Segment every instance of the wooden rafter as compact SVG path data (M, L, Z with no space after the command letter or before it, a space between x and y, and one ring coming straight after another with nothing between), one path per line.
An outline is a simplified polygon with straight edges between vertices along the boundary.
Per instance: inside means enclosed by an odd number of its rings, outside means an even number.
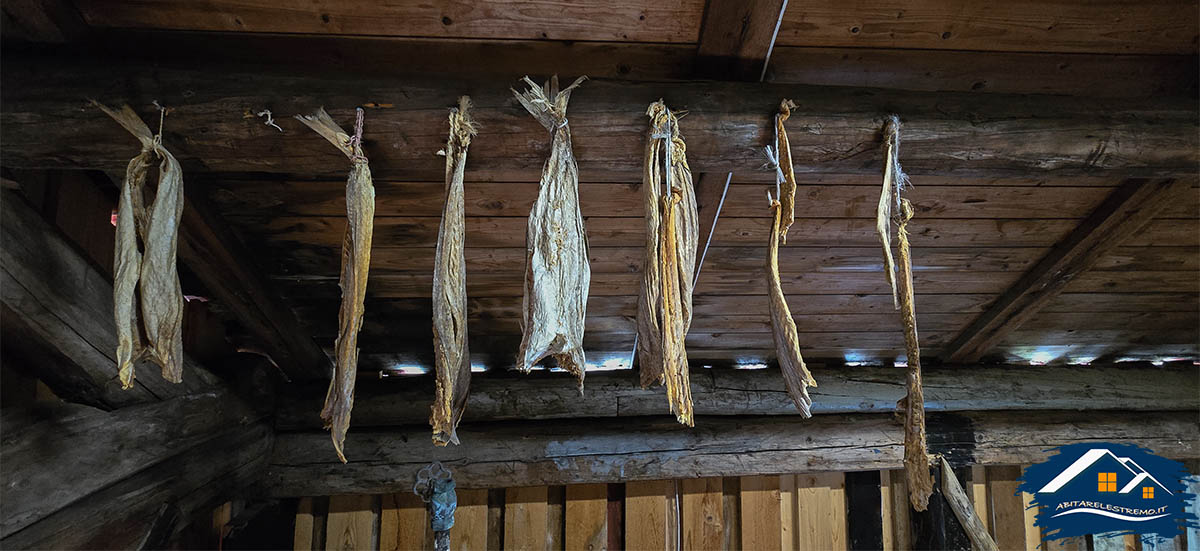
M286 306L260 273L250 253L201 194L188 190L180 232L179 245L180 259L221 305L230 310L235 318L265 347L264 351L290 378L300 380L328 378L330 366L329 358L301 326L292 310Z
M763 79L781 22L787 6L787 0L709 0L706 7L697 50L696 72L699 76L734 80L759 81Z
M1036 264L1026 272L946 347L943 357L952 362L975 362L990 351L994 346L1032 317L1060 293L1071 280L1091 267L1096 260L1144 227L1162 206L1186 192L1194 193L1189 179L1169 180L1130 180L1114 190L1089 217L1085 219L1064 239L1056 245Z

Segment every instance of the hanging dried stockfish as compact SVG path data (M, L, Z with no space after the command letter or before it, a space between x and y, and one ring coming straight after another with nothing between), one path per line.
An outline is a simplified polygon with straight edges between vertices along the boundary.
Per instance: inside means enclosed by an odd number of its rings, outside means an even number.
M780 242L786 242L787 226L794 218L794 199L796 188L794 173L791 165L789 146L783 122L787 119L794 104L789 100L782 100L780 113L776 118L776 142L774 150L767 148L768 159L776 171L776 199L767 194L773 219L772 231L769 235L768 259L766 267L769 290L769 305L773 337L780 369L789 395L804 418L811 417L811 400L806 387L817 386L800 353L797 329L781 287L778 259Z
M362 323L372 240L374 208L374 190L368 161L362 151L363 109L357 108L354 137L347 135L322 107L312 115L295 117L343 152L353 163L346 186L347 228L344 234L339 285L342 291L342 300L339 312L339 330L336 342L336 365L321 415L331 436L336 451L342 462L346 462L343 447L353 405L358 352L357 339Z
M899 138L898 134L900 123L897 116L893 115L886 120L884 128L884 149L885 159L882 190L877 208L876 231L883 248L885 275L893 293L894 307L899 310L900 304L895 273L896 269L891 249L890 234L890 223L895 214L892 208L899 209L900 193L908 183L908 178L901 169L898 159Z
M585 372L585 356L583 348L584 321L590 282L587 239L578 198L578 168L573 155L566 111L571 92L587 78L581 77L560 92L556 75L542 88L526 77L522 80L530 87L524 92L512 91L522 106L552 134L551 153L544 166L537 199L528 218L527 252L522 321L523 336L517 359L517 367L526 373L545 356L553 355L559 366L575 374L581 391Z
M157 137L127 104L117 111L92 102L137 138L142 144L142 151L129 162L119 198L114 267L114 311L118 337L117 361L119 377L124 389L133 387L134 364L144 356L159 365L164 379L177 383L182 381L183 350L181 333L184 303L177 272L176 259L179 223L183 212L184 196L181 169L175 157L161 145L162 121L166 111L160 108L160 128ZM153 202L149 208L144 207L144 182L154 156L159 157L159 179ZM138 306L149 347L144 348L139 338ZM139 237L145 252L138 249Z
M464 250L465 230L463 180L468 147L476 130L469 115L470 99L464 95L459 101L459 107L451 110L449 115L450 133L446 148L439 153L446 157L446 187L445 200L437 244L433 286L433 326L436 367L436 395L430 420L435 444L443 446L450 442L457 444L456 428L465 410L471 374L468 348Z
M698 240L698 217L691 173L686 160L686 146L678 128L678 121L661 100L650 105L647 113L651 120L646 149L643 182L647 237L646 253L638 311L638 348L642 387L657 383L665 384L670 408L681 424L694 426L688 364L684 341L691 324L693 281Z
M899 120L893 115L885 126L884 132L885 174L885 196L880 199L881 217L885 203L889 211L894 204L897 210L891 214L898 226L899 256L899 281L898 296L905 339L907 360L907 396L898 402L898 409L904 413L904 461L910 501L915 510L924 512L933 489L933 482L927 450L919 342L916 323L910 247L906 227L913 215L912 205L900 196L902 188L907 185L907 179L901 170L897 155ZM886 233L890 228L890 219L883 224L885 233L881 234L887 244Z
M775 152L777 156L775 164L777 168L777 198L780 203L781 220L780 225L776 230L782 242L786 244L787 234L794 221L794 209L796 184L790 151L790 145L784 123L790 118L791 110L797 106L789 99L783 99L780 105L780 110L775 119Z

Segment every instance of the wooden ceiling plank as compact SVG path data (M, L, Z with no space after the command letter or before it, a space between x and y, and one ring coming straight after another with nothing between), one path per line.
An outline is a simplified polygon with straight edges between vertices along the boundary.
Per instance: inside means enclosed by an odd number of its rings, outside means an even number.
M850 5L840 0L816 0L797 5L785 15L778 40L780 45L797 46L887 47L892 48L1031 52L1083 52L1113 54L1196 54L1197 3L1193 0L1120 0L1098 4L1064 0L1018 0L999 4L986 0L971 0L949 3L936 0L857 2Z
M262 343L273 362L291 378L297 380L329 378L331 365L327 356L303 329L290 308L286 306L264 277L253 260L257 255L244 247L225 222L196 190L189 188L185 191L187 197L179 233L179 258L222 306L228 309L247 331Z
M704 0L684 0L656 3L633 0L617 0L606 2L541 2L534 0L484 0L469 2L377 2L369 0L317 0L300 4L284 4L271 0L221 0L199 3L188 0L172 0L150 3L114 3L101 0L76 0L76 4L89 24L98 28L292 33L297 34L343 34L480 39L573 40L695 43Z
M571 110L573 138L581 169L629 172L640 170L645 103L660 96L690 115L684 120L692 172L760 172L763 147L771 137L770 121L780 97L788 95L800 106L793 118L804 123L791 137L794 164L812 171L877 174L881 163L878 151L880 113L899 112L910 131L905 140L905 167L913 174L1000 176L1104 173L1114 178L1192 175L1199 160L1194 105L1190 99L1160 98L1114 102L1100 98L916 92L712 82L633 83L593 80L576 90ZM538 170L544 164L547 138L544 128L519 111L504 83L492 79L456 82L441 78L352 77L265 71L245 73L198 69L180 70L114 62L47 60L30 56L6 57L2 79L6 94L0 117L7 135L0 149L8 166L120 169L129 157L129 140L97 110L84 108L78 97L93 97L113 105L127 101L149 115L151 98L174 108L165 139L188 172L285 173L341 177L346 163L285 116L326 105L335 118L349 121L354 105L378 105L367 115L365 151L379 180L401 175L425 177L434 182L444 170L433 153L442 148L447 100L467 92L476 103L475 119L490 132L471 144L473 162L500 170ZM284 133L264 125L252 113L270 107Z
M694 430L682 430L671 419L611 419L568 424L557 420L483 425L464 423L457 431L465 445L450 450L427 445L428 427L356 431L346 441L348 456L359 458L347 465L335 465L326 454L312 452L327 444L328 436L320 431L279 434L262 488L275 497L340 494L367 494L405 491L417 470L440 458L452 469L459 487L474 488L745 475L787 472L829 472L900 468L902 461L902 435L889 414L869 415L818 415L801 423L789 416L743 418L731 417L699 417ZM1111 413L1055 411L1038 416L1009 411L948 414L942 426L937 413L930 413L931 453L946 453L955 462L955 449L939 442L976 442L969 460L978 465L1021 464L1045 460L1049 449L1072 442L1098 440L1142 445L1172 459L1200 455L1196 442L1200 440L1194 412L1117 412Z
M950 343L943 356L954 362L976 362L1010 333L1018 328L1058 295L1070 282L1093 266L1100 257L1145 226L1161 207L1182 197L1184 193L1194 193L1189 182L1174 180L1142 181L1133 179L1118 188L1068 236L1002 294L992 306L967 327Z
M6 41L20 40L21 41L47 43L61 43L85 40L90 34L90 30L71 1L67 0L6 0L0 11L0 33Z
M965 370L949 366L927 370L925 381L929 411L1060 410L1193 411L1200 407L1200 380L1190 368L1159 368L1145 365L1044 367L978 365ZM584 395L556 376L476 376L463 422L483 422L503 420L603 418L666 415L665 405L653 399L662 389L641 389L635 371L588 373ZM697 365L692 371L693 396L697 415L799 415L786 393L779 370L700 369ZM813 375L820 385L812 389L814 415L888 412L903 394L904 370L888 367L813 367ZM357 396L353 427L418 425L426 421L433 396L432 377L397 381L362 381ZM311 412L320 409L326 388L312 383L282 395L276 414L276 429L283 431L322 429L321 420Z
M788 0L707 0L699 40L695 70L697 76L712 78L758 82L763 80L779 28L788 4Z

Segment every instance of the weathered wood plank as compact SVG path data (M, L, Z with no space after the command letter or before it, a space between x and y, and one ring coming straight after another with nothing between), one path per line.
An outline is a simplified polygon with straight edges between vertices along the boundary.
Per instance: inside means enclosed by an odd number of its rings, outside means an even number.
M706 478L689 478L681 481L682 506L682 548L689 551L721 550L724 538L723 530L722 479L718 477L708 477Z
M697 48L696 71L698 75L712 78L761 82L773 48L777 31L787 5L787 0L762 0L748 1L726 0L709 0L704 10Z
M1097 365L1080 367L1018 366L1010 367L980 366L925 369L926 410L935 411L1039 410L1060 409L1073 410L1182 411L1200 409L1200 388L1195 369ZM557 377L475 377L464 419L469 422L514 419L591 418L664 414L655 389L641 390L632 372L589 374L583 396ZM795 415L795 408L787 397L778 370L692 370L691 390L697 415ZM814 414L889 411L904 393L904 370L893 368L812 368L819 385L811 390ZM422 423L427 418L433 392L431 380L405 380L401 384L361 382L355 405L354 427L390 426ZM276 412L277 427L282 430L320 429L319 411L325 388L314 386L281 396Z
M801 549L819 549L842 550L848 549L847 528L844 473L822 473L820 474L804 474L796 476L798 510L800 510L798 532Z
M201 7L185 1L165 2L146 5L116 5L90 0L75 3L89 25L100 28L122 28L328 34L355 34L385 36L416 36L445 38L665 42L694 43L698 34L703 0L686 0L654 6L632 1L613 2L604 5L548 4L523 0L490 0L463 5L440 3L402 3L383 5L366 1L325 1L299 6L282 6L270 1L220 1Z
M883 550L888 551L901 551L912 548L911 524L909 515L911 507L909 503L907 485L905 475L902 470L881 470L881 503L883 531Z
M658 480L678 477L737 476L792 470L815 472L895 468L901 464L901 432L889 415L821 415L800 423L788 417L700 417L694 430L683 428L669 418L633 420L591 420L584 426L553 421L459 426L459 436L466 445L450 449L428 447L426 427L356 431L347 441L349 464L333 463L310 451L329 438L320 431L279 435L263 486L268 495L283 496L399 491L418 469L437 459L451 467L461 487L474 488L528 484L594 483L615 480ZM1052 412L1034 417L1026 413L980 412L963 414L977 464L993 465L1036 461L1046 456L1045 450L1061 444L1093 438L1116 442L1135 442L1168 457L1191 457L1199 454L1200 428L1190 412L1123 412L1119 415L1090 412ZM953 439L963 438L962 427L955 429ZM934 452L955 442L933 445ZM940 435L930 432L931 442Z
M922 185L923 179L915 176L911 197L918 220L949 219L1046 219L1085 218L1113 189L1099 186L957 185ZM220 180L202 184L225 215L276 215L345 217L344 180L324 179L312 181ZM799 175L797 218L873 218L879 190L870 177L860 176L855 184L823 185L806 181L804 175ZM517 181L472 183L466 190L466 217L526 217L537 194L536 177ZM438 204L445 184L434 182L407 182L380 178L375 183L377 192L376 211L379 216L439 217ZM580 206L585 217L619 217L640 218L644 212L640 183L609 183L584 181L580 186ZM731 185L720 214L725 218L763 218L766 183ZM1196 199L1184 204L1196 205Z
M1119 244L1146 224L1158 212L1158 207L1186 194L1194 195L1191 184L1187 182L1165 180L1148 182L1130 181L1116 190L1064 240L1058 244L1016 282L985 312L960 333L947 347L945 356L952 361L975 361L1033 316L1074 278L1089 269L1101 255ZM1196 289L1195 278L1191 276L1191 286Z
M672 483L667 480L646 480L626 482L625 509L625 549L666 549L668 540L667 529L667 493Z
M381 497L380 533L379 547L381 551L402 551L425 548L425 542L433 537L429 532L429 523L427 511L421 498L412 493L411 487Z
M39 374L59 395L108 409L202 391L217 380L212 375L189 360L185 362L184 382L177 385L164 380L148 361L138 365L134 389L122 391L116 377L116 331L112 310L112 285L58 231L43 220L18 193L12 190L3 190L0 202L0 287L6 312L4 324L19 323L23 333L69 360L66 364L39 366ZM6 341L6 345L22 346L20 342Z
M68 549L97 548L135 548L158 517L156 513L162 503L174 503L183 518L209 514L216 498L221 495L224 500L243 495L249 485L259 479L263 468L268 461L272 444L272 430L264 422L231 428L196 446L107 487L1 540L4 548ZM184 527L177 524L176 533Z
M983 551L996 551L997 547L995 542L989 533L971 500L961 486L948 462L943 456L940 462L941 474L941 493L947 504L970 539L972 549Z
M293 546L293 551L318 551L318 549L313 543L313 531L314 517L312 507L313 505L311 497L301 497L298 501L294 527Z
M786 296L833 294L882 294L889 292L886 281L874 272L857 272L839 273L783 273L781 281ZM915 285L923 293L999 294L1021 274L1014 272L948 272L930 271L914 273ZM1123 282L1153 281L1159 290L1165 292L1192 292L1195 277L1186 272L1094 272L1077 277L1074 290L1081 292L1105 292L1107 287ZM696 294L753 296L766 294L766 280L762 272L726 272L706 270L695 290ZM372 296L383 298L412 298L430 296L432 287L432 273L372 275L368 283ZM478 273L467 279L467 294L476 297L522 297L522 281L511 274ZM325 277L314 279L300 275L275 278L276 283L284 287L287 296L336 297L340 292L335 278ZM594 296L628 296L631 289L637 289L640 273L597 273L591 278L590 294Z
M607 516L608 500L608 488L606 484L578 484L566 486L565 521L565 548L572 550L602 551L608 548L608 520Z
M1152 2L1121 1L1095 5L1067 1L1045 2L1010 2L1000 6L981 0L963 2L952 6L933 1L907 2L896 0L847 7L842 3L829 0L793 6L785 16L778 40L779 45L812 46L897 47L901 48L1012 51L1179 54L1194 54L1197 28L1194 2L1163 0Z
M329 551L370 551L378 546L377 535L378 502L377 496L367 495L335 495L330 497L326 531L325 549Z
M507 487L505 498L504 548L522 551L546 550L548 541L547 535L548 527L547 507L548 497L548 488L543 486ZM461 480L457 473L456 480Z
M15 419L19 413L5 408L3 422L6 428L0 448L0 462L5 465L0 480L5 490L0 521L0 537L6 537L104 488L212 437L228 428L253 422L261 417L227 392L214 392L124 408L113 413L84 406L65 405L43 416L32 415L32 422Z
M760 147L769 140L772 109L785 94L801 106L792 115L806 125L790 137L795 165L825 172L878 174L880 113L901 112L906 122L905 168L913 174L969 175L1078 174L1100 170L1113 177L1191 175L1198 157L1194 107L1188 99L1156 98L1114 102L1102 98L915 92L740 83L688 82L632 83L592 80L575 92L571 115L575 152L583 171L638 171L646 99L662 97L689 113L684 130L693 172L761 171ZM149 116L149 97L174 108L165 140L188 171L263 172L340 176L346 161L300 128L299 122L277 116L283 134L251 115L268 105L279 115L308 112L324 104L336 120L349 120L354 105L378 105L367 118L365 150L379 179L402 175L435 179L444 169L433 153L441 147L447 98L466 93L473 97L476 122L505 139L477 140L471 150L476 166L537 172L544 162L548 137L542 127L513 103L509 91L497 83L385 77L299 76L286 69L245 72L218 70L180 70L104 60L67 61L8 56L2 82L8 91L1 118L7 137L0 150L9 166L118 169L130 155L130 148L99 110L81 109L79 97L93 97L113 105L127 100ZM295 90L286 97L263 96L260 90ZM120 93L104 84L121 80ZM196 135L221 136L217 141Z
M768 82L871 87L936 91L970 91L980 93L1086 94L1089 89L1102 96L1186 95L1197 90L1197 75L1190 68L1195 66L1194 48L1190 55L1127 55L1025 52L990 52L974 50L915 50L900 48L827 47L794 47L777 45L773 51L767 77Z
M456 490L457 498L457 508L455 512L455 523L450 532L450 549L462 551L471 551L481 549L487 549L488 533L488 491L484 489L474 490L464 490Z
M127 29L92 29L107 51L132 59L144 59L162 65L207 65L218 59L249 66L319 68L327 73L460 76L464 68L454 60L471 59L470 73L507 79L519 74L548 75L566 71L601 78L648 81L695 78L696 46L691 44L551 41L547 40L449 40L388 37L195 32L173 33ZM969 51L847 47L795 47L775 45L765 80L778 83L983 93L1058 94L1117 97L1140 97L1156 95L1193 96L1197 88L1196 59L1193 55L1131 55ZM254 59L245 59L245 51L255 51ZM380 65L379 58L395 61Z
M988 493L990 497L993 524L990 529L999 549L1025 549L1024 503L1017 490L1019 484L1017 480L1020 476L1020 468L1012 466L987 467L988 483ZM1041 536L1035 536L1039 541Z
M757 475L741 477L741 545L743 549L779 550L781 546L781 530L780 477L776 475Z

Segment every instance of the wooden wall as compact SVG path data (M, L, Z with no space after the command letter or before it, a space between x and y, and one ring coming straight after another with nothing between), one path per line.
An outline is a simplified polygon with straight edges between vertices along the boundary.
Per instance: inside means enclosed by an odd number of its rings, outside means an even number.
M664 549L752 549L760 551L882 549L889 551L932 548L970 549L947 509L939 522L936 506L920 518L909 509L902 470L847 473L797 474L510 488L495 490L459 490L455 525L451 532L451 550ZM376 496L341 496L300 498L297 505L294 550L339 550L362 549L396 550L433 549L423 502L411 493ZM1044 543L1033 523L1029 494L1015 495L1020 466L959 468L960 479L1000 549L1035 550ZM1131 536L1109 540L1057 542L1044 548L1077 551L1118 549L1131 550L1187 549L1182 537L1143 546Z

